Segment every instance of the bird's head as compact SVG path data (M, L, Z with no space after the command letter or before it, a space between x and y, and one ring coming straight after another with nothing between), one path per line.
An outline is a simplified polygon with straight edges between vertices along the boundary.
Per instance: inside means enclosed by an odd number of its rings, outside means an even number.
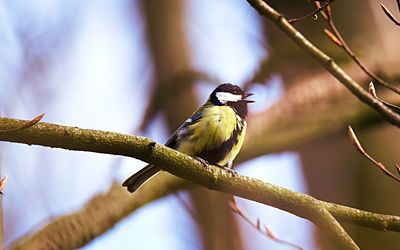
M250 96L254 94L250 93L245 93L239 86L227 83L218 86L210 95L209 101L215 105L222 106L229 106L233 108L242 118L246 118L247 114L247 104L255 101L246 99Z
M233 103L239 102L246 103L244 104L255 102L251 100L246 100L250 96L254 94L250 93L245 93L239 86L227 83L219 85L211 94L210 97L210 101L215 105L221 106L225 105L229 105Z

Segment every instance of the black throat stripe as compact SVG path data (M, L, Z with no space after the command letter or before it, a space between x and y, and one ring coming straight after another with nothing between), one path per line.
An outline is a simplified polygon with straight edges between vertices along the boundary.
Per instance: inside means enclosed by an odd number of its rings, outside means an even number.
M247 103L244 101L239 101L235 102L227 102L227 105L231 107L235 112L242 120L246 120L248 112Z

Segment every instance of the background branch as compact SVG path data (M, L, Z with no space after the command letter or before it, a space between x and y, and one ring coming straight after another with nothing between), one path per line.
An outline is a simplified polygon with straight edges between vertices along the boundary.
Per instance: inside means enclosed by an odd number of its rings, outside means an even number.
M173 133L193 112L199 106L197 90L194 85L199 82L213 82L207 72L196 68L193 64L192 44L188 38L187 25L190 21L187 11L191 4L187 1L175 0L140 0L147 26L146 33L148 48L152 58L153 74L152 92L147 100L148 105L140 127L142 131L146 130L157 114L161 114L169 134ZM202 189L193 189L188 193L193 209L198 216L195 222L195 230L200 244L205 249L214 250L241 250L245 247L241 237L240 230L232 213L227 207L226 195L219 192L212 192ZM209 212L209 207L213 207L213 213Z
M320 62L330 73L353 93L356 97L376 110L380 113L392 124L400 127L400 116L388 108L382 103L372 97L340 67L335 63L333 59L328 56L315 46L298 31L279 13L262 0L247 0L261 15L268 17L272 21L289 37L299 46Z
M385 165L380 162L379 162L376 160L365 151L354 132L350 125L348 128L349 136L352 142L355 147L361 154L375 165L385 174L398 182L400 182L400 177L390 172L385 166Z
M366 66L360 59L351 49L346 42L337 28L333 19L332 13L328 5L328 9L326 11L325 15L322 15L323 17L326 21L333 32L335 34L329 33L328 29L324 31L329 37L331 39L348 54L357 65L370 77L376 82L400 95L400 89L396 86L392 85L388 83L382 79Z
M234 197L233 196L230 205L230 206L233 212L239 216L248 224L264 236L265 236L274 241L280 244L286 245L295 248L299 250L303 250L303 248L297 245L282 239L278 238L269 227L264 224L262 226L261 222L259 218L257 218L256 222L253 222L238 206L236 202Z
M122 189L120 183L114 183L107 193L97 195L90 199L86 205L77 211L66 216L61 216L33 234L25 236L13 243L10 249L76 249L83 246L111 228L124 217L128 216L131 212L140 208L150 202L162 197L178 188L184 181L170 181L178 178L163 172L154 178L154 181L158 181L159 185L145 185L134 196L127 193L125 189Z
M384 4L380 3L381 7L384 12L389 18L392 22L399 26L400 26L400 23L394 16L391 12ZM400 11L400 3L398 0L397 2L399 9L399 13Z

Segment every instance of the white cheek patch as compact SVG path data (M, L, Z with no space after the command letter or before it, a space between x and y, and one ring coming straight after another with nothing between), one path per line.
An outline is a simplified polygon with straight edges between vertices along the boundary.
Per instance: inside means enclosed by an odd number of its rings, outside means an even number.
M242 99L242 95L236 95L231 93L225 92L217 92L216 95L217 99L222 103L224 104L229 101L230 102L236 102Z

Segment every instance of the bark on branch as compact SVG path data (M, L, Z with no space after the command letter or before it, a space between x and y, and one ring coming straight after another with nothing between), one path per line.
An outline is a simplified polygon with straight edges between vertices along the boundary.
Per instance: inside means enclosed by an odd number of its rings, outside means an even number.
M357 247L332 215L344 220L372 226L377 229L400 231L400 217L375 214L320 201L310 196L296 192L251 178L243 176L233 176L220 168L212 166L205 169L203 165L192 158L143 137L126 135L117 133L95 130L83 129L46 123L39 123L29 128L17 131L0 133L0 140L5 141L62 148L67 149L112 154L133 157L156 165L163 166L163 169L177 176L191 181L202 186L252 200L284 210L312 221L331 237L337 245L344 248L353 249ZM20 126L27 121L4 118L0 118L0 131L8 131ZM68 235L63 235L62 240L71 244L70 239L66 239ZM74 247L82 246L82 241L73 246ZM60 249L65 247L61 244L56 244ZM55 228L50 228L50 234Z
M356 100L344 87L333 82L334 78L325 72L318 74L312 74L295 81L294 86L287 90L284 98L269 109L256 115L252 114L249 120L249 128L246 137L247 142L236 160L236 164L270 152L277 152L309 141L338 129L344 128L349 124L361 124L366 125L379 118L378 114L371 109ZM181 179L165 173L154 177L133 196L123 190L118 185L114 185L106 192L87 202L85 206L81 209L62 216L57 219L47 223L45 227L33 236L24 236L18 240L17 245L27 241L39 246L48 242L59 242L59 245L66 245L70 242L80 243L73 248L80 247L110 229L118 222L147 203L154 201L171 193L178 189L185 189L194 187ZM388 216L365 212L355 209L350 209L343 206L335 210L328 209L339 221L348 221L352 223L382 231L399 231L395 219ZM93 200L100 202L103 207L112 204L113 209L101 211L112 211L112 213L98 213L98 205ZM82 223L83 218L91 215L96 214L96 223ZM73 225L76 233L73 237L64 239L62 235L68 235L69 225ZM394 102L397 97L393 93L389 96L384 98ZM364 82L361 71L357 79ZM356 75L353 69L347 68L346 71ZM50 228L58 228L50 233ZM299 109L303 115L298 117ZM313 103L322 103L318 107ZM116 188L121 190L117 193ZM323 113L328 115L322 117ZM324 81L324 85L319 84Z

